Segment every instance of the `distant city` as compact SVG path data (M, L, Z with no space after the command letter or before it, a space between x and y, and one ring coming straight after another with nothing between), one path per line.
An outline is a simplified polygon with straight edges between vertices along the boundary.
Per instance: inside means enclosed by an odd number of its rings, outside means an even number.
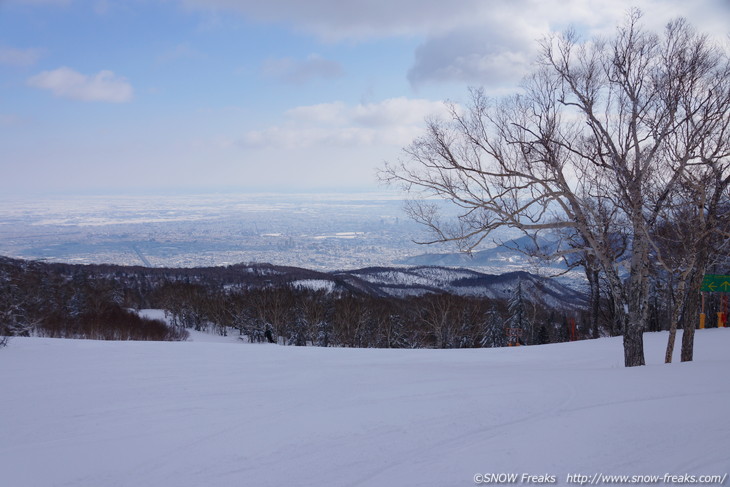
M412 241L425 237L424 230L405 215L401 198L387 193L366 193L362 194L218 194L151 196L86 196L15 199L0 202L0 255L18 258L83 264L104 263L153 267L184 267L217 266L246 262L261 262L328 270L394 265L410 257L429 252L454 250L440 247L418 245Z

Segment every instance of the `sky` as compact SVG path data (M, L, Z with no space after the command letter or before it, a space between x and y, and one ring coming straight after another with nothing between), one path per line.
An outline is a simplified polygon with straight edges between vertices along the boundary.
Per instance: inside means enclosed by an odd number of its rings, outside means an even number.
M539 38L572 26L585 36L610 35L631 6L643 10L645 25L658 31L670 19L684 15L701 31L725 40L730 30L730 0L559 1L547 0L371 0L365 1L321 0L0 0L0 194L37 194L226 190L308 192L378 190L377 168L402 156L402 148L422 133L425 118L444 115L444 100L465 100L469 86L482 86L495 97L516 91L523 76L530 72Z

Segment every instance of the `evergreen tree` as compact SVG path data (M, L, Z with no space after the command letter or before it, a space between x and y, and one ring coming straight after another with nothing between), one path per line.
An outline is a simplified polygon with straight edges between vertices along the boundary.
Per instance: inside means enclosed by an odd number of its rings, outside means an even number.
M480 346L489 348L502 347L506 346L507 342L504 324L502 318L494 305L492 305L486 315L485 321L484 331Z
M292 327L290 336L288 342L289 345L301 346L305 346L308 340L309 334L309 324L307 320L302 316L297 316L293 327Z
M515 335L512 339L516 342L521 341L521 344L528 344L528 337L530 337L532 326L527 315L527 311L523 291L522 282L520 279L508 303L508 314L507 327L510 332Z
M329 347L332 333L332 326L327 320L322 320L317 323L316 327L317 333L316 342L316 346L323 347Z
M566 342L570 341L570 325L567 316L564 316L563 319L562 324L559 329L558 338L559 342Z

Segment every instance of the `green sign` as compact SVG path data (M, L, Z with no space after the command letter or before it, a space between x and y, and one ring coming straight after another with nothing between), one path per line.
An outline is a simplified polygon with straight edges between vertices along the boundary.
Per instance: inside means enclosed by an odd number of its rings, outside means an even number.
M726 275L720 275L706 274L703 279L701 287L701 292L726 292L730 293L730 276Z

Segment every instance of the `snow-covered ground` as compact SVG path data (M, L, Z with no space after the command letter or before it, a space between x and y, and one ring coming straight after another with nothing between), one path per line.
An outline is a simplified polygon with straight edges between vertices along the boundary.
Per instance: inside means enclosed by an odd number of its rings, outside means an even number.
M730 329L698 331L695 363L661 365L666 334L646 334L647 367L623 369L620 338L533 347L463 350L380 350L303 348L194 340L180 343L106 342L15 337L0 355L0 485L16 487L53 486L207 487L224 486L467 486L493 479L486 474L518 474L517 483L526 483L525 473L565 485L579 475L659 475L658 484L672 485L671 475L726 475L730 470Z

